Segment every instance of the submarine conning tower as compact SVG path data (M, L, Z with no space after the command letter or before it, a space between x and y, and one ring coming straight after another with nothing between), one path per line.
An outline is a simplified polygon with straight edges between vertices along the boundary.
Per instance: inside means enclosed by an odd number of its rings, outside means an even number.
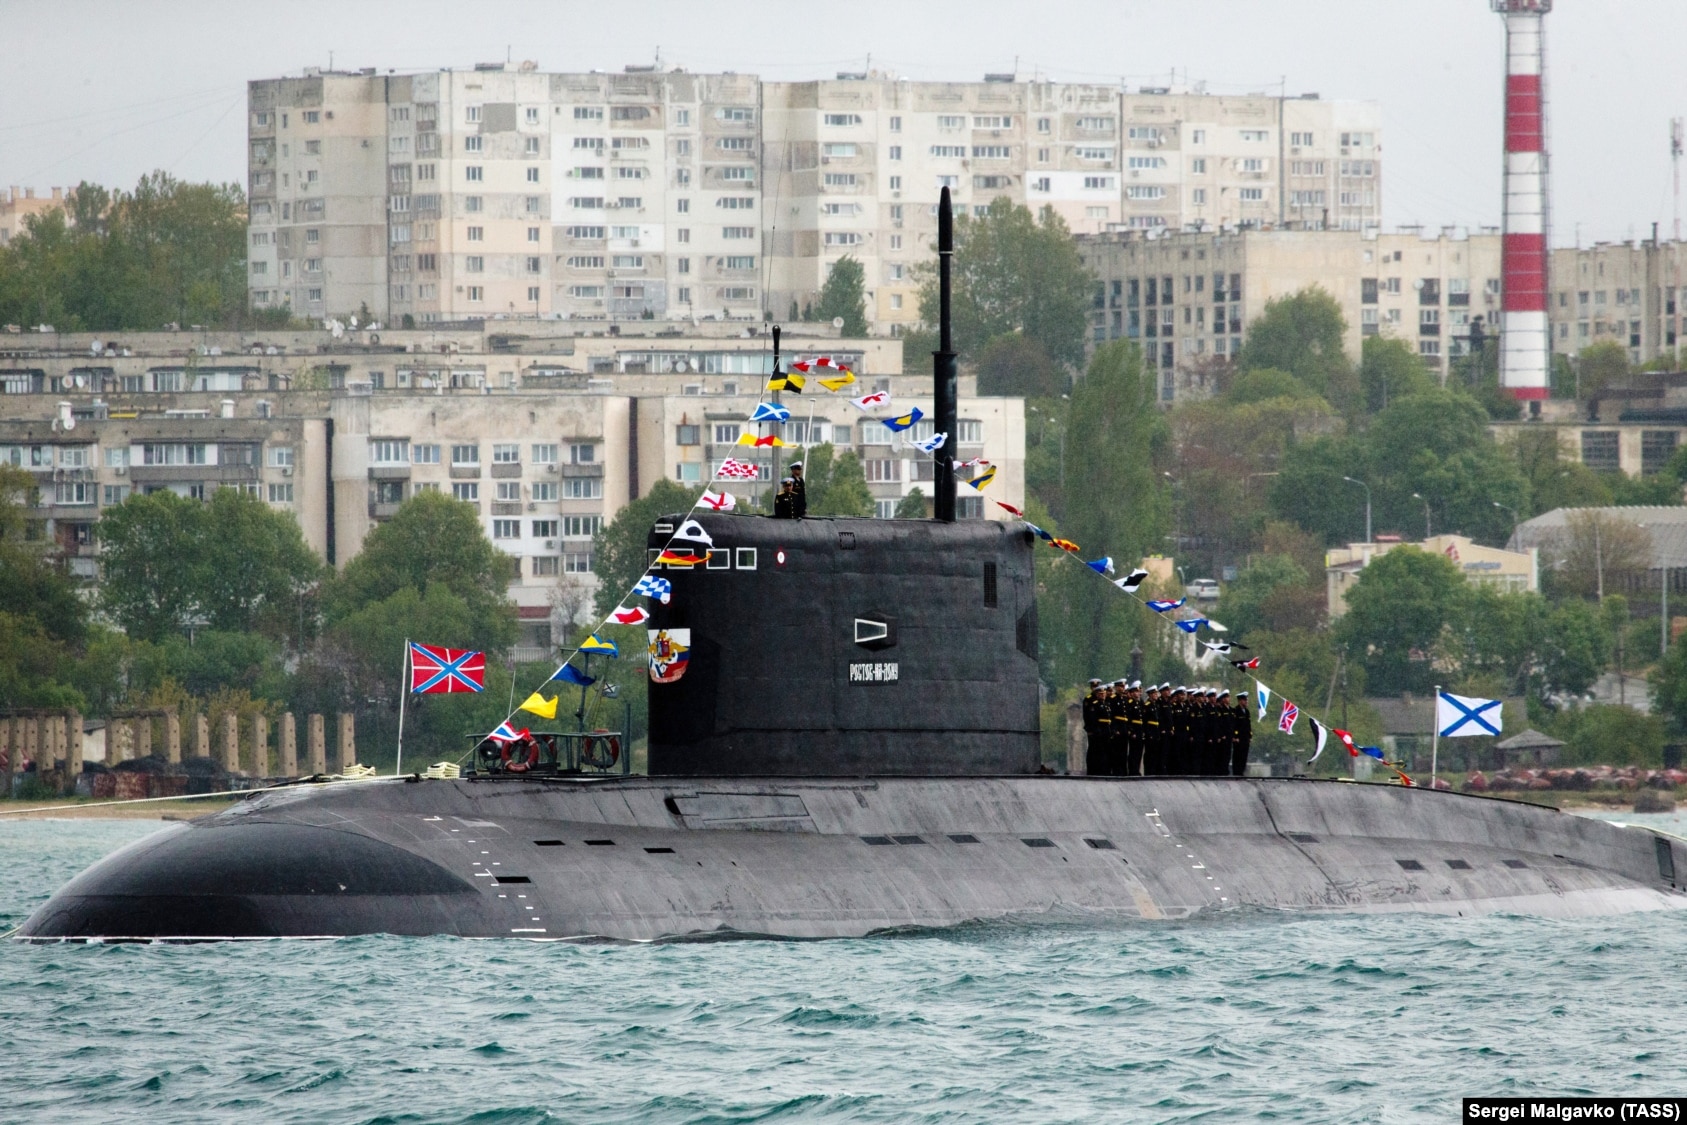
M993 776L1037 773L1040 755L1032 537L1024 528L983 520L956 522L819 517L796 520L696 512L665 517L654 525L648 542L653 558L684 519L696 519L714 541L705 565L657 568L673 584L670 604L650 603L652 637L664 630L685 657L679 677L649 684L649 773L654 776Z

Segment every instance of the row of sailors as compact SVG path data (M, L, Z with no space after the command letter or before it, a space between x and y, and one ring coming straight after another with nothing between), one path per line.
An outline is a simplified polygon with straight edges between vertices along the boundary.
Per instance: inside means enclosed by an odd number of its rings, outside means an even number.
M1087 773L1104 776L1245 776L1253 729L1245 696L1238 692L1232 705L1229 692L1211 688L1157 685L1091 680L1083 705L1083 721L1088 740Z

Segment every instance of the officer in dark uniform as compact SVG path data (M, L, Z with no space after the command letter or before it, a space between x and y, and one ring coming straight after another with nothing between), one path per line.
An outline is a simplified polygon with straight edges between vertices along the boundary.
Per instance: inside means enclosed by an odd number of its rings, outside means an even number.
M1187 689L1180 685L1172 689L1167 707L1167 715L1164 720L1165 754L1164 764L1166 775L1179 776L1187 773L1186 753L1187 727Z
M1233 710L1233 730L1232 753L1230 768L1231 776L1238 777L1246 776L1248 759L1251 745L1252 723L1246 695L1239 693L1236 698L1236 704Z
M1095 774L1095 757L1099 744L1101 729L1099 719L1100 701L1098 697L1102 682L1098 679L1090 679L1088 686L1088 690L1082 701L1082 718L1086 739L1087 753L1086 758L1088 774Z
M1234 734L1233 715L1229 701L1229 691L1223 690L1214 695L1209 694L1210 722L1211 735L1208 774L1222 777L1230 775L1231 751Z
M1155 686L1149 719L1151 723L1149 730L1149 761L1144 764L1150 776L1164 776L1170 773L1170 742L1171 730L1170 685L1163 683Z
M806 489L802 461L794 461L787 468L793 483L795 518L805 518L807 505L806 498Z
M1098 689L1097 715L1098 731L1096 739L1091 743L1088 761L1088 772L1094 776L1109 776L1112 770L1113 705L1111 687L1103 682Z
M1113 720L1112 729L1113 743L1112 776L1127 776L1131 735L1128 684L1123 679L1112 683L1113 709Z
M787 477L782 480L780 490L774 500L774 518L783 519L798 519L797 504L797 498L794 488L793 478Z
M1141 682L1137 681L1129 685L1126 705L1127 727L1127 747L1125 775L1131 777L1141 776L1144 758L1145 710L1141 696Z

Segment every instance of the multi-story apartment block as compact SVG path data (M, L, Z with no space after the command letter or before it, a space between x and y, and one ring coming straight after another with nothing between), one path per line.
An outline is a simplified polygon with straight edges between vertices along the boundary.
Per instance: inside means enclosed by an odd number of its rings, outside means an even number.
M473 507L488 537L510 557L510 595L524 623L524 645L543 645L555 615L585 606L595 588L591 537L626 504L664 477L690 486L705 482L725 455L761 464L761 480L729 485L747 502L771 485L773 451L738 446L772 363L767 338L724 326L686 337L654 325L651 333L529 339L476 331L226 334L127 334L123 342L83 335L30 333L12 338L0 366L0 462L27 468L37 480L29 516L74 574L96 582L98 516L133 493L166 489L201 500L217 487L238 487L297 517L307 543L332 565L345 565L371 531L420 490L437 490ZM796 399L779 454L786 464L803 448L827 441L862 458L880 516L889 516L912 487L930 495L930 459L911 450L919 431L894 435L836 394ZM989 458L999 470L989 495L1019 506L1023 499L1023 403L1016 399L978 398L963 378L957 455ZM787 336L787 360L831 356L851 365L866 387L891 391L897 408L931 408L929 375L903 376L899 341ZM972 494L960 506L964 518L996 517L1002 511Z
M8 192L0 192L0 246L6 246L11 239L24 232L26 221L29 217L43 215L51 211L65 209L74 195L74 188L51 187L49 196L37 197L35 189L12 186Z
M1681 334L1687 326L1687 243L1650 240L1624 243L1598 243L1589 248L1557 249L1551 256L1551 297L1549 310L1554 353L1572 355L1595 342L1613 340L1628 349L1630 361L1638 366L1665 357L1674 362Z
M948 185L962 206L979 213L996 197L1059 213L1075 232L1294 223L1360 230L1375 227L1381 215L1380 113L1376 104L1256 95L1241 97L991 78L981 83L916 83L868 73L819 82L765 83L753 76L628 68L627 73L548 74L527 63L412 75L307 71L304 77L250 83L251 294L257 306L288 304L304 315L344 315L366 307L378 321L452 321L487 317L781 319L813 302L833 264L851 254L866 267L869 318L876 332L896 333L919 320L914 267L930 258L938 193Z

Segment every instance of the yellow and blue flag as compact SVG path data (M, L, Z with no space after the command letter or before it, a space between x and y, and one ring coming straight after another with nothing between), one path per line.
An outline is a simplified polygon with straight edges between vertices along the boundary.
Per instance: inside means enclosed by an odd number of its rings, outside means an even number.
M618 647L615 641L601 638L594 633L579 645L579 652L601 654L613 658L618 658Z
M881 420L884 426L894 432L901 432L911 428L924 416L923 411L916 407L907 413L895 418Z

